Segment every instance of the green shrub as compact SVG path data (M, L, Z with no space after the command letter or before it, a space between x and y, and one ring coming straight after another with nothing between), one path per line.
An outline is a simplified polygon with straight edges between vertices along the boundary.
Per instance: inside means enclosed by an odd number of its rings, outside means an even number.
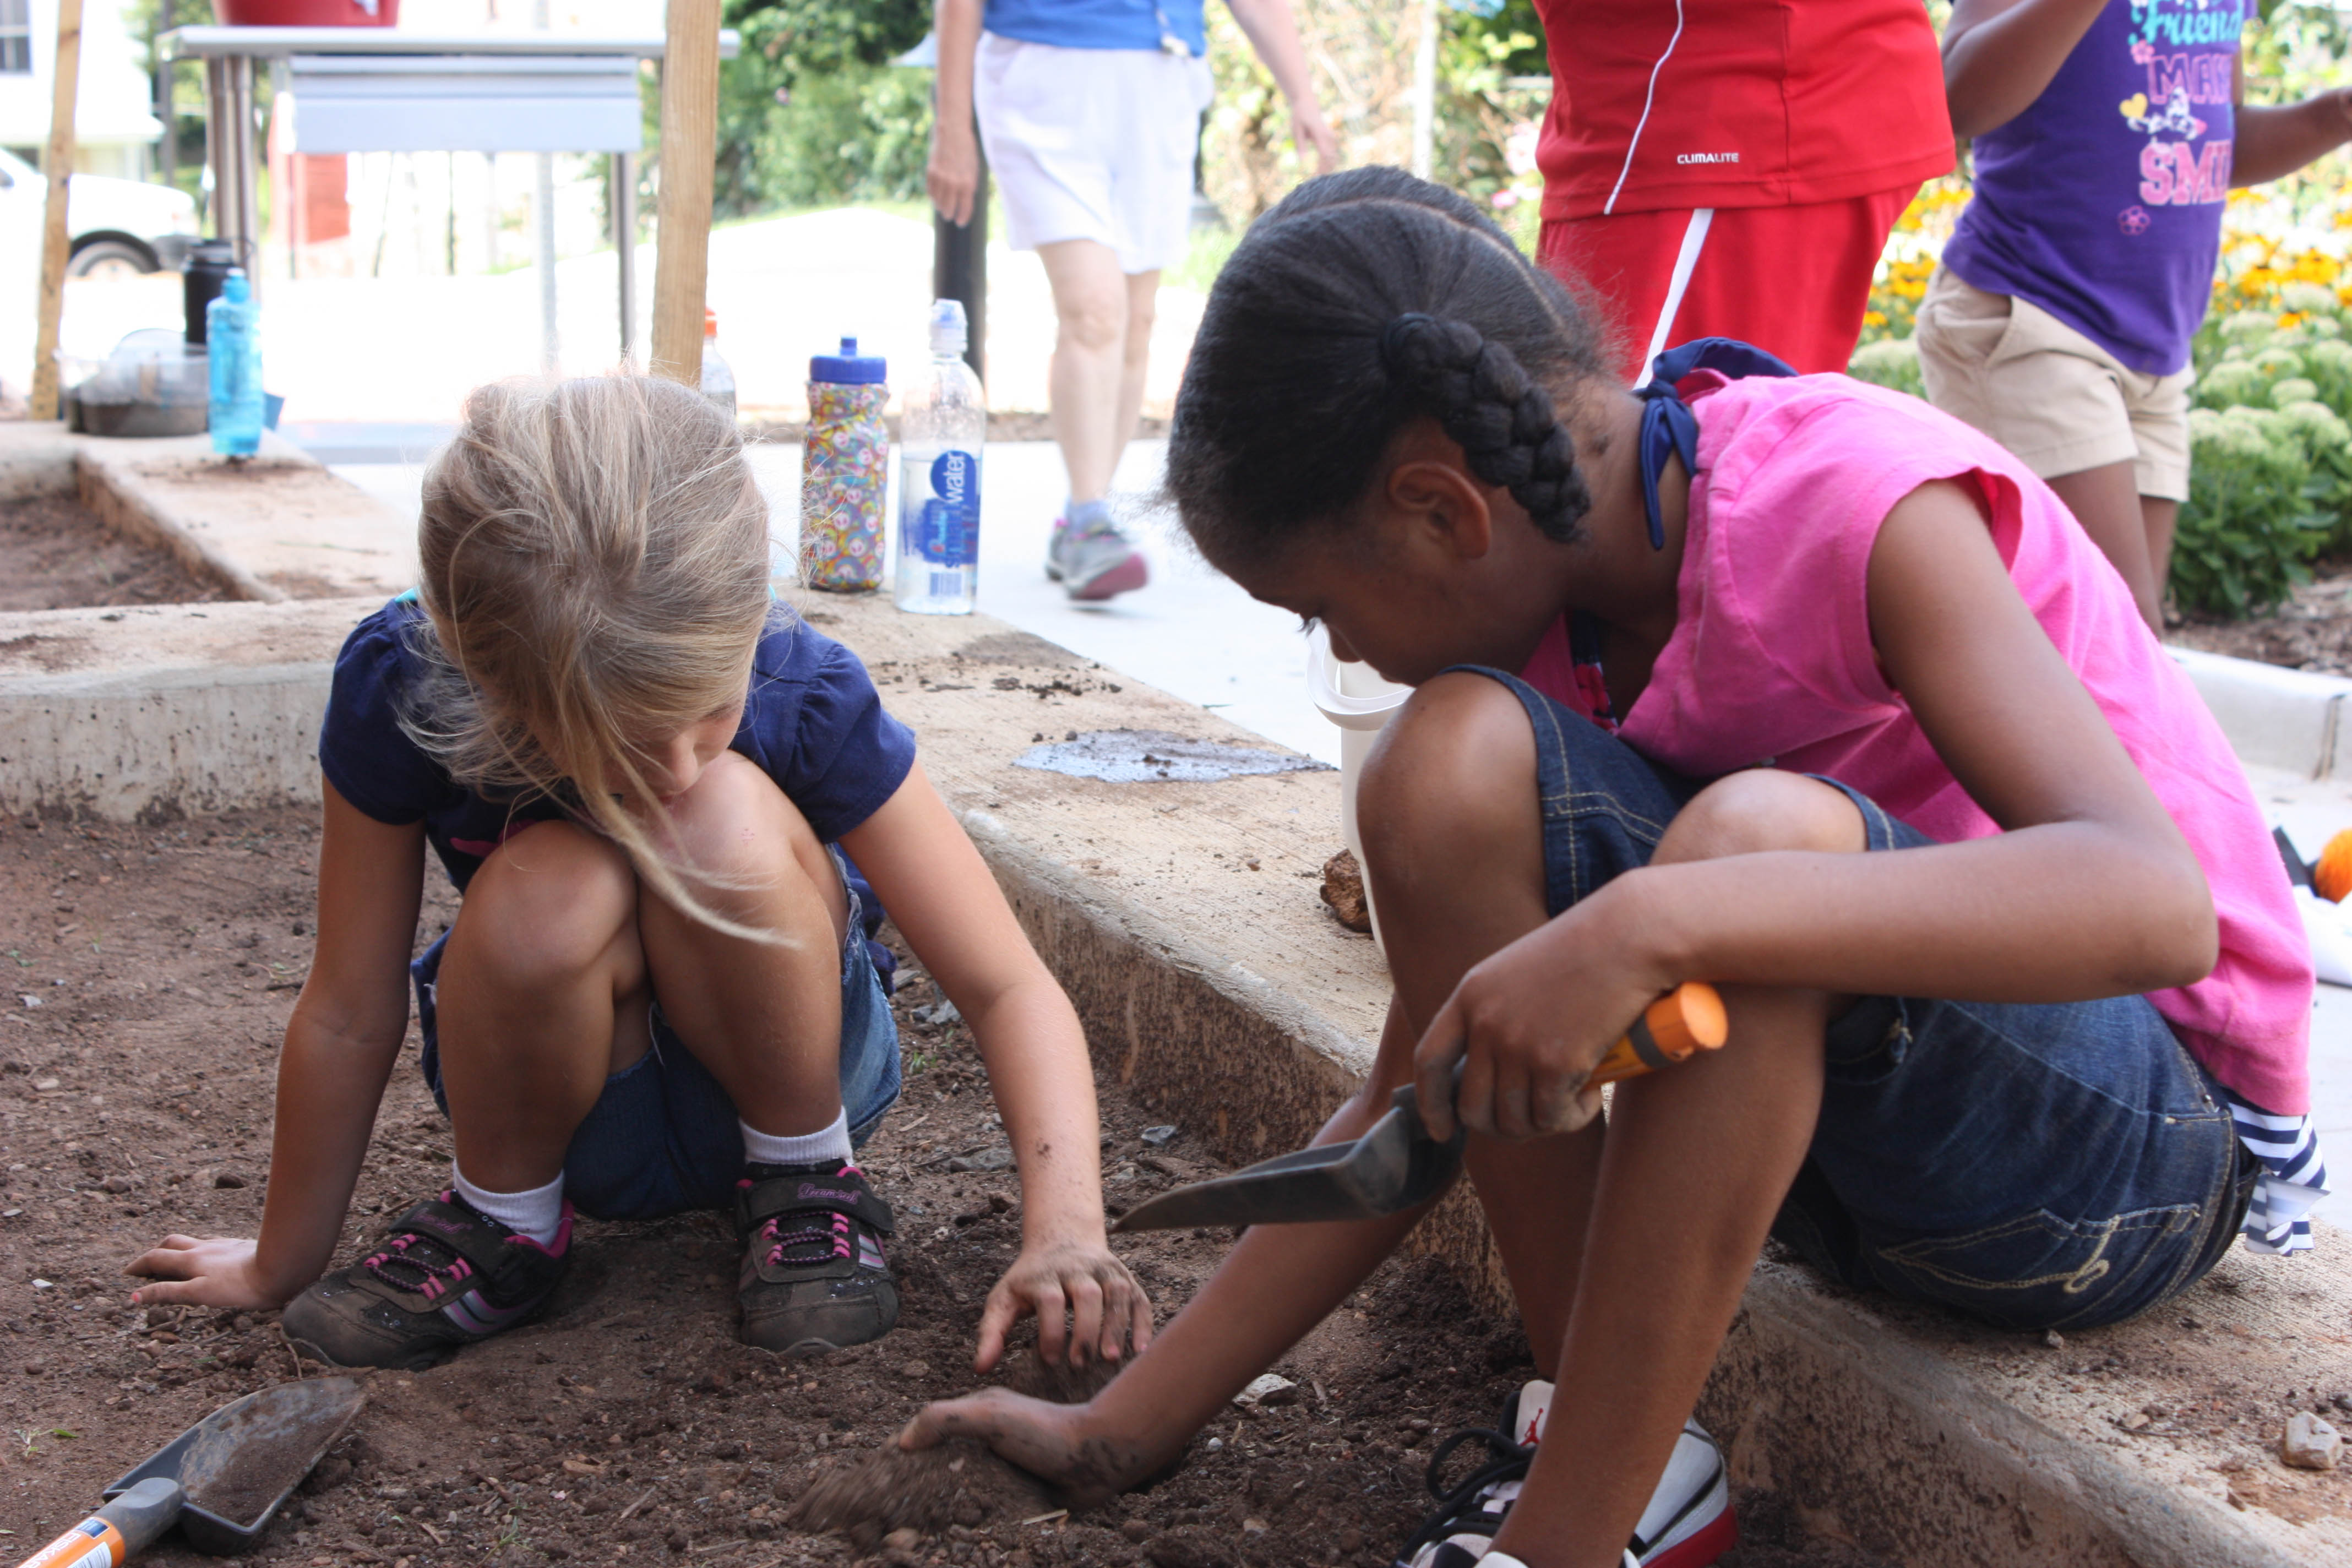
M2246 406L2192 409L2189 418L2192 452L2191 496L2179 517L2171 574L2171 590L2185 607L2238 616L2266 612L2309 575L2305 563L2331 538L2345 494L2344 447L2352 437L2340 416L2316 402L2303 401L2281 411Z
M1859 348L1849 363L1848 374L1857 379L1924 398L1926 395L1916 344L1912 337L1881 339Z

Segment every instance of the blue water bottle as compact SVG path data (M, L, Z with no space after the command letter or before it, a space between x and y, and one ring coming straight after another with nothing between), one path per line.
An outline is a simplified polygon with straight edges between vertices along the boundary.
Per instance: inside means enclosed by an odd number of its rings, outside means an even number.
M209 383L209 430L215 453L233 458L257 453L265 419L260 360L256 327L257 308L252 300L249 279L241 268L230 270L219 296L211 300L205 310Z

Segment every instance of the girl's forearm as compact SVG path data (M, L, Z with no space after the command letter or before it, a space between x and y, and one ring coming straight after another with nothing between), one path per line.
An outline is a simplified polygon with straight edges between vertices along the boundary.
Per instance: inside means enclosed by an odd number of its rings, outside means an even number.
M1104 1233L1100 1177L1099 1124L1091 1068L1082 1030L1073 1010L1058 987L1042 974L1034 983L1006 987L972 1023L1021 1178L1024 1238L1080 1237L1097 1240Z
M2049 86L2065 60L2104 9L2108 0L2015 0L2005 7L1991 4L1958 6L1946 36L1943 52L1948 110L1955 136L1965 140L1995 130L2026 110Z
M1397 1247L1426 1209L1370 1221L1255 1226L1246 1232L1217 1271L1124 1373L1091 1402L1087 1426L1134 1466L1129 1478L1146 1475L1171 1458L1246 1384L1331 1313Z
M2259 184L2290 174L2344 143L2352 134L2352 98L2338 89L2299 103L2283 106L2239 105L2230 180L2235 187Z
M288 1030L279 1069L270 1173L255 1266L271 1292L289 1298L318 1277L331 1261L369 1143L374 1119L401 1044L398 1035L373 1041L355 1040L317 1026L299 1009Z
M2138 993L2189 984L2210 971L2217 945L2211 897L2193 858L2143 848L2117 832L2086 824L2059 822L1958 844L1864 854L1776 852L1653 867L1623 876L1594 896L1609 907L1573 910L1561 920L1630 921L1636 952L1649 955L1658 989L1689 980L1806 987L1844 994L1911 995L1992 1002L2053 1003Z

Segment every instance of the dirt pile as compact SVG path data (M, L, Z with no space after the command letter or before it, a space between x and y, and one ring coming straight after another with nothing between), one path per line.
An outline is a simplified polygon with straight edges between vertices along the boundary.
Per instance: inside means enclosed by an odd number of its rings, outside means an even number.
M1234 1408L1195 1439L1178 1471L1148 1490L1073 1516L1024 1477L968 1447L908 1458L887 1445L921 1403L974 1387L970 1360L985 1293L1019 1246L1020 1202L969 1031L933 1014L937 987L910 965L895 1003L904 1029L907 1095L861 1158L898 1212L902 1326L884 1342L817 1362L783 1362L735 1340L733 1238L718 1215L579 1227L572 1273L541 1318L428 1373L376 1374L359 1424L273 1522L254 1562L426 1568L658 1563L747 1568L853 1562L1108 1568L1379 1567L1423 1515L1425 1455L1450 1430L1493 1421L1504 1394L1533 1373L1517 1328L1475 1316L1449 1276L1429 1262L1387 1268L1276 1368L1297 1385L1290 1403ZM130 1309L121 1264L166 1233L253 1235L268 1187L271 1100L278 1040L310 957L315 822L289 813L131 828L0 824L0 1479L10 1540L44 1540L81 1515L106 1483L212 1408L297 1372L272 1313ZM410 1042L380 1113L341 1257L447 1178L448 1130L419 1082ZM1219 1166L1189 1134L1147 1143L1143 1129L1171 1121L1102 1084L1107 1198L1118 1207ZM1174 1232L1118 1243L1167 1316L1218 1263L1226 1236ZM1857 1568L1866 1561L1765 1510L1729 1568ZM1085 1382L1039 1381L1024 1353L995 1378L1049 1397L1083 1397ZM419 939L427 942L455 912L446 889L431 887ZM204 1560L172 1543L151 1561L185 1566Z
M208 576L193 573L167 552L110 533L96 515L68 496L44 496L0 503L0 612L216 601L223 597L222 586Z

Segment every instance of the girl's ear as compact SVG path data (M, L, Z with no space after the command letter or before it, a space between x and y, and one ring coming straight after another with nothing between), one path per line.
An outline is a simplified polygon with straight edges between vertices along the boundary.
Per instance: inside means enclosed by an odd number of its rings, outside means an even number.
M1461 560L1483 558L1492 547L1494 521L1489 487L1467 471L1459 447L1430 421L1419 421L1400 433L1391 450L1391 464L1381 488L1381 498L1391 519Z

